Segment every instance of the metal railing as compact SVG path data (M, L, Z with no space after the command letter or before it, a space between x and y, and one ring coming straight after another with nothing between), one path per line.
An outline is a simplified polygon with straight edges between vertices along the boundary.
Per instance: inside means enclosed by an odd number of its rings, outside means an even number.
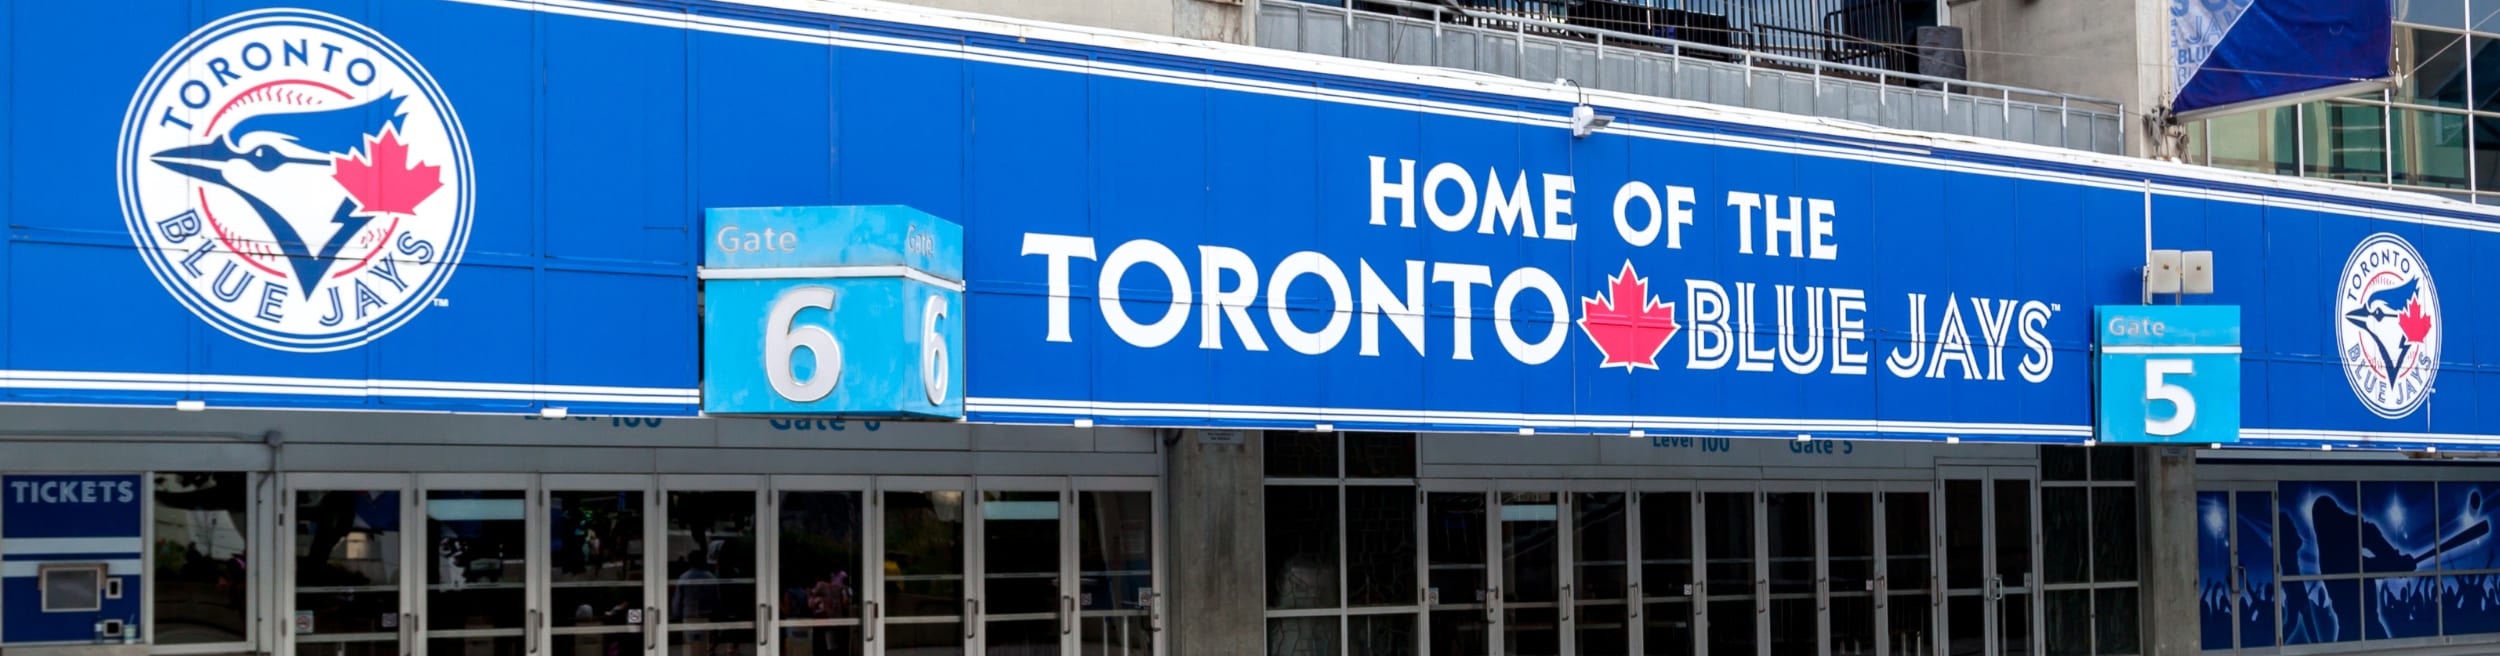
M1258 37L1261 46L1386 61L1462 69L1542 81L1568 76L1589 87L1849 119L1894 127L1998 138L2112 153L2122 152L2123 103L2104 98L1901 72L1890 67L1848 63L1559 22L1572 18L1522 10L1514 14L1404 0L1263 2ZM1546 51L1593 51L1594 66L1568 60L1550 65L1558 75L1545 75ZM1655 78L1676 80L1673 84L1642 79L1643 73L1609 72L1620 66L1657 71ZM1561 8L1557 3L1529 1L1519 6ZM1998 114L1986 120L1971 116L1984 111ZM1688 83L1684 77L1713 78Z

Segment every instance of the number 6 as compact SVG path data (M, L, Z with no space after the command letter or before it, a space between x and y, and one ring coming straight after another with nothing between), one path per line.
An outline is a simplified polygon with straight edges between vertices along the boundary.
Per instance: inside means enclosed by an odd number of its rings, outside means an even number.
M788 400L800 403L815 402L828 396L839 383L843 366L842 350L834 335L821 325L792 326L800 310L812 307L831 311L835 303L835 293L830 287L794 287L780 295L770 307L764 337L763 368L769 383L776 393ZM797 380L793 367L793 359L798 348L808 348L814 352L817 364L815 374L805 381Z
M945 298L932 294L924 306L921 364L924 388L928 401L933 405L944 405L951 379L950 358L945 335L938 330L939 321L946 317L948 304Z
M2147 412L2145 432L2153 436L2174 436L2186 431L2194 422L2196 411L2196 401L2186 388L2165 382L2165 376L2172 374L2190 376L2194 374L2193 361L2184 359L2152 359L2145 362ZM2153 401L2168 401L2174 405L2174 413L2167 419L2157 420L2151 419L2149 403Z

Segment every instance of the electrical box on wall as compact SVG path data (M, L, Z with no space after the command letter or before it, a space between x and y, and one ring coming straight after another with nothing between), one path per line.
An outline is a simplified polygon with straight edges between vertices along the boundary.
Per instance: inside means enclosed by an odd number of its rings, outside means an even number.
M10 656L21 656L28 645L134 645L144 648L139 587L142 581L144 478L138 475L16 475L0 477L0 645L6 646Z

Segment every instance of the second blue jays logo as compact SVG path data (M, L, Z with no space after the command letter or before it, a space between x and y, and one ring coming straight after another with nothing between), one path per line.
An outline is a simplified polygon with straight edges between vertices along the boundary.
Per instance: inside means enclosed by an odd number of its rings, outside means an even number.
M2335 327L2343 369L2356 396L2377 416L2394 420L2412 414L2430 396L2439 365L2443 317L2432 278L2418 252L2404 238L2387 232L2367 236L2354 250L2342 272L2337 289Z
M192 312L230 336L269 348L308 353L359 347L401 326L433 302L456 268L468 236L474 193L468 146L455 113L432 77L407 53L371 29L336 16L303 10L263 10L231 15L194 31L158 61L133 98L121 131L118 174L125 220L142 257L159 281Z

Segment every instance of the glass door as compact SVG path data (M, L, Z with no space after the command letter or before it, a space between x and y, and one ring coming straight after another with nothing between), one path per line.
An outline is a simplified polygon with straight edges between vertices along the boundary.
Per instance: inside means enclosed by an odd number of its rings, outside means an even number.
M1500 609L1499 653L1509 656L1560 656L1566 631L1563 599L1567 598L1564 556L1569 551L1568 538L1562 523L1569 498L1554 492L1505 492L1499 493L1500 549L1497 603Z
M1066 497L1054 486L1065 486L1063 481L1026 482L985 479L976 505L980 519L980 579L972 599L977 600L981 643L986 653L1043 656L1063 654L1062 644L1072 635L1076 601L1074 592L1061 584L1066 577L1063 568L1069 540L1063 536Z
M1945 590L1944 645L1947 654L2029 654L2037 652L2038 605L2033 603L2038 563L2036 514L2038 501L2034 469L2027 467L1940 467Z
M655 541L664 564L665 586L666 649L670 656L752 656L768 643L769 634L758 630L757 619L771 616L769 604L758 595L760 480L749 477L664 476L663 481L661 536Z
M1700 525L1704 564L1703 579L1696 589L1703 613L1701 631L1706 651L1715 654L1756 654L1762 641L1757 629L1768 630L1760 618L1765 612L1757 588L1767 588L1768 581L1759 565L1759 494L1751 482L1733 485L1703 483L1699 492L1703 517Z
M554 656L634 656L656 651L651 628L657 626L657 602L653 597L655 573L649 566L652 501L649 477L550 476L545 477L547 587L549 650Z
M1426 563L1426 653L1436 656L1484 656L1492 652L1492 630L1497 626L1492 599L1496 592L1490 573L1490 543L1493 533L1487 493L1480 490L1429 490L1425 492L1423 556Z
M871 629L882 653L921 656L963 655L980 632L966 618L980 615L979 600L965 595L968 551L966 520L968 479L889 479L880 481L871 515L880 526L869 533L874 541L869 553L879 555L871 571L876 578L878 608L872 608Z
M1997 646L2000 654L2021 655L2034 653L2034 640L2038 623L2036 597L2037 545L2037 487L2028 475L2016 477L1997 476L1991 480L1991 518L1993 525L1992 562L1993 576L1990 583L1996 590L1994 608Z
M1632 517L1630 496L1622 491L1585 487L1571 494L1567 505L1570 511L1571 576L1566 582L1567 624L1571 631L1573 654L1630 654L1631 645L1631 623L1634 619L1630 564L1630 528Z
M868 533L866 480L831 477L777 477L770 502L778 520L771 526L775 582L778 652L784 656L853 656L865 653L877 643L870 624L878 614L865 560Z
M1888 489L1878 493L1884 549L1877 584L1878 619L1883 629L1885 653L1895 656L1935 654L1935 611L1938 583L1934 560L1936 537L1932 520L1934 497L1929 486L1913 483L1915 487Z
M530 508L540 504L532 476L420 476L420 507L424 523L416 550L425 558L421 574L423 651L428 656L512 656L539 653L538 630L545 625L535 586L531 585L532 570L544 547L537 544Z
M1858 656L1878 654L1879 635L1876 600L1879 565L1874 491L1864 485L1825 484L1822 522L1824 542L1826 593L1826 641L1833 656Z
M1639 523L1636 535L1641 562L1638 580L1632 584L1632 595L1642 601L1632 616L1640 628L1636 636L1641 646L1638 653L1656 656L1686 656L1696 652L1701 608L1695 602L1698 586L1695 552L1699 498L1689 490L1661 490L1640 492L1634 502Z
M1772 656L1817 656L1822 652L1821 597L1822 592L1819 500L1813 484L1766 483L1762 503L1766 588L1767 620L1760 629L1763 643L1769 645Z
M1074 483L1077 537L1075 543L1077 653L1086 656L1144 656L1161 652L1162 606L1157 563L1162 559L1156 541L1155 479L1111 480L1079 480Z
M414 515L407 476L375 475L337 476L293 475L288 478L286 516L291 523L289 552L295 559L285 573L292 621L282 628L290 637L294 653L303 656L395 656L408 653L414 622L403 583L408 581L404 519Z

